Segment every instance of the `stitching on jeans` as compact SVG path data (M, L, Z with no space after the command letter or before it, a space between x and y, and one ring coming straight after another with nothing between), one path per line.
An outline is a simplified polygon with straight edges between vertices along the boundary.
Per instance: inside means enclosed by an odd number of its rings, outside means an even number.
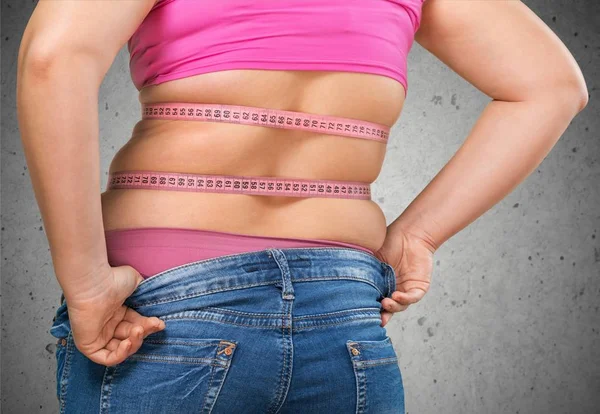
M362 348L379 348L388 346L392 343L390 337L386 336L384 339L380 340L370 341L364 340L356 341L352 341L352 344L357 344Z
M299 327L294 329L295 332L307 330L311 329L315 329L332 326L347 324L357 321L365 321L369 320L376 321L380 323L381 321L380 317L377 317L377 318L369 316L370 317L362 317L335 323L324 324L316 325L311 325L303 327Z
M215 397L211 411L211 413L214 408L214 404L218 403L218 399L224 384L227 379L231 366L235 361L235 357L237 348L238 347L234 346L229 356L228 354L227 362L221 373L221 377L217 384L217 388L215 393ZM221 351L217 352L217 356L218 355ZM228 341L224 341L225 343Z
M359 383L359 379L356 367L352 358L352 355L350 355L352 363L352 366L354 374L356 387L355 386L356 395L355 404L356 402L356 407L355 414L359 413L360 399ZM347 351L351 353L350 348L349 350L347 346Z
M351 321L363 319L376 318L380 319L379 312L378 310L378 316L374 316L372 312L366 312L348 316L344 317L336 322L335 321L327 322L323 322L319 320L316 320L309 324L302 327L297 328L300 329L304 329L308 326L321 326L340 325Z
M281 408L282 399L284 392L284 384L288 384L288 387L285 388L285 392L287 392L289 386L288 361L288 354L290 354L290 342L289 334L286 339L285 330L290 330L290 335L293 333L291 327L292 326L284 326L283 322L284 318L288 319L291 315L291 309L293 305L293 302L285 302L284 304L286 311L282 316L282 333L284 340L284 364L282 368L281 385L278 396L277 401L280 402L276 412L278 412ZM291 345L293 346L293 342Z
M389 273L389 278L388 276L389 284L389 290L390 298L395 289L396 281L396 277L395 270L392 265L387 264Z
M323 324L304 326L306 327L294 327L292 332L296 332L308 329L312 329L322 327L341 325L358 321L371 320L380 322L381 321L380 317L368 316L358 317L350 319L346 319L342 321ZM240 323L229 321L218 321L216 322L233 325L253 328L258 329L272 329L274 326L267 326L255 325ZM198 320L215 321L212 319L201 317L185 316L180 317L162 317L163 320Z
M151 362L165 362L187 364L187 365L191 364L209 366L221 366L220 364L214 365L214 358L203 358L199 357L195 358L194 357L168 356L156 354L134 354L126 359L133 361L137 360Z
M243 316L250 316L258 319L265 318L272 319L273 317L278 318L281 316L281 313L259 313L245 312L231 309L216 307L206 307L205 310L214 310L218 313L225 313Z
M265 326L274 326L272 325L263 325L249 324L241 322L232 322L226 319L224 320L219 318L221 315L217 312L210 312L190 310L161 316L161 319L166 320L191 319L194 320L205 320L216 321L224 323L230 323L239 325L252 327ZM301 323L308 319L309 320L314 318L316 323L320 323L319 319L330 317L334 318L334 317L347 319L362 314L371 316L375 313L380 314L379 308L373 308L358 308L341 311L332 312L327 314L319 314L293 318L297 323ZM144 342L156 343L177 344L189 345L180 341L174 343L172 339L162 343L160 339L148 339ZM188 344L190 345L198 345L192 342ZM287 315L279 315L283 317ZM204 346L203 344L197 346Z
M283 386L285 379L285 374L287 369L287 365L288 347L286 342L285 333L286 328L283 323L287 315L283 314L282 317L282 336L284 347L284 351L283 362L280 379L280 384L276 400L279 405L283 392ZM287 302L285 305L287 309ZM277 412L279 410L278 406Z
M108 413L110 406L110 398L112 391L112 386L116 376L117 369L120 364L112 366L107 366L105 370L101 387L100 413ZM104 407L104 403L106 400L106 407ZM105 387L107 387L107 391L105 393Z
M388 358L384 358L365 360L355 361L358 366L356 367L359 368L365 368L373 366L382 365L386 365L396 363L396 364L399 362L397 357L386 357Z
M268 413L272 413L275 408L275 403L279 404L281 397L283 385L284 377L286 369L287 361L287 348L285 334L285 319L287 315L284 311L281 316L281 331L283 347L283 362L280 374L280 378L279 385L277 392L276 397L273 402L268 411ZM284 300L284 310L288 309L288 302ZM277 411L280 409L278 407Z
M206 408L207 400L209 394L213 386L213 382L214 374L216 370L215 366L211 364L211 375L206 392L205 392L203 400L201 406L201 412L204 412L205 408ZM215 354L217 352L218 348L215 350ZM216 354L215 357L216 359ZM209 412L211 411L210 409Z
M160 318L166 320L198 320L213 321L221 323L225 323L238 326L242 326L256 328L272 329L274 326L264 325L257 325L247 324L229 321L222 321L216 320L212 318L202 317L197 317L189 315L183 316L168 316Z
M100 412L101 414L105 412L103 404L104 403L105 395L104 388L106 381L107 373L110 368L108 365L104 370L104 373L101 385L100 400ZM108 406L108 401L107 404Z
M332 280L347 280L360 281L368 284L372 286L382 295L383 294L377 285L369 279L353 276L348 276L345 275L341 276L325 276L319 277L299 278L295 278L293 282L315 281Z
M356 383L356 407L355 414L361 414L366 412L367 404L367 388L366 390L367 383L366 372L357 365L356 357L353 356L351 352L351 348L349 345L353 342L348 341L346 345L347 350L351 360L353 372L354 372Z
M138 308L171 302L180 300L219 292L236 290L259 286L263 286L276 284L276 282L258 283L241 285L237 285L234 287L223 288L196 292L181 296L174 296L164 299L146 302L137 302L133 300L135 306ZM336 277L328 276L323 277L315 277L299 279L294 279L295 282L304 281L341 280L354 280L364 282L372 286L383 296L384 296L380 289L368 279L352 276L334 276Z
M281 317L281 313L256 316L252 313L237 311L229 309L216 307L207 307L202 310L190 310L167 314L161 316L162 319L176 319L180 316L185 316L189 315L194 316L199 314L215 316L225 314L225 315L230 314L237 316L248 316L255 320L260 319L275 319ZM354 315L358 313L364 313L376 311L380 312L380 307L368 307L366 308L354 308L320 314L296 316L292 319L298 322L302 322L307 319L316 319L330 317L347 314ZM156 343L171 343L178 344L181 340L176 340L171 339L167 342L163 342L158 339L147 339L143 342ZM185 345L191 345L204 346L204 344L198 344L193 342L189 343L181 343ZM207 345L212 343L208 342Z
M225 321L203 316L196 316L187 314L185 315L179 315L164 317L161 319L166 320L199 320L212 321L225 324L255 328L261 328L270 329L274 327L271 325L260 325L250 324L238 322L234 322L229 320L225 320ZM349 318L345 318L341 321L328 323L324 324L314 324L307 326L326 326L339 325L356 320L375 318L380 319L379 315L376 317L370 314L367 314L363 316L358 316ZM308 327L295 327L294 330L300 330L305 329Z
M371 307L367 307L369 308L356 308L338 311L331 312L320 314L313 315L297 316L293 318L296 320L308 319L317 318L322 318L338 314L348 313L365 312L375 310L379 311L379 308Z
M290 389L293 372L294 349L293 344L293 329L291 324L289 328L288 328L290 333L289 337L290 349L290 357L291 361L289 365L289 371L287 381L287 386L283 398L282 405L287 397L287 396ZM290 303L290 307L292 307L292 303ZM290 317L291 315L291 309L290 310Z
M390 273L389 264L385 271L385 278L387 279L388 291L388 295L392 296L392 276Z
M112 392L113 387L113 383L115 380L118 373L121 373L118 369L120 365L116 365L113 370L112 373L111 380L109 384L108 394L107 399L107 409L111 408L110 407L110 399Z
M268 408L267 414L273 413L275 408L275 404L279 402L281 394L282 383L285 369L286 361L286 356L287 348L285 342L285 334L284 330L285 330L284 324L285 312L281 316L281 334L283 346L283 362L282 367L280 372L279 383L278 389L276 394ZM286 307L286 302L284 302L284 307Z
M240 253L236 253L215 258L211 258L184 264L179 266L173 267L141 281L138 285L138 287L149 283L157 278L174 272L177 270L183 269L205 262L211 261L211 263L219 263L232 257L238 257L241 259L251 256L253 254L259 254L268 251L268 249L262 249L264 250ZM340 250L352 252L360 254L375 260L380 261L376 257L360 250L344 247L300 247L296 248L284 248L281 250L292 250L296 251L301 250L321 250L328 251L332 250L336 251Z
M268 408L267 414L279 412L280 407L280 402L283 392L283 388L287 366L287 356L288 348L286 340L286 331L285 321L288 317L293 303L284 299L281 317L281 333L283 348L283 362L280 373L279 384L276 395ZM289 272L287 259L283 253L278 249L268 249L268 251L279 268L282 278L282 294L285 287L286 278L291 281L291 276ZM280 263L279 256L283 256L282 261L284 263Z
M209 290L197 292L181 296L175 296L160 300L155 301L136 303L134 299L135 306L139 308L140 307L150 306L189 298L214 293L225 291L229 291L242 289L259 286L268 285L272 285L278 282L268 282L266 283L259 283L243 285L239 285L232 288L225 288Z
M187 310L165 314L161 316L161 319L177 319L178 316L192 315L200 313L207 315L213 315L226 316L222 314L231 314L235 316L244 317L244 316L249 317L255 320L260 319L278 319L281 317L281 313L276 313L268 314L271 316L263 315L256 317L251 313L235 311L231 309L219 308L211 306L207 306L207 307L200 310Z
M163 344L172 345L188 345L200 347L206 347L210 346L213 347L220 344L222 340L209 340L198 342L189 342L185 340L167 339L169 340L151 339L145 339L143 343Z
M69 384L68 377L70 373L72 358L74 343L72 336L72 330L69 330L67 337L67 341L65 358L64 362L63 371L60 380L60 413L64 414L66 409L66 398L67 388Z
M221 375L222 375L216 386L215 395L212 408L211 409L211 413L214 406L218 400L221 390L227 378L227 375L229 371L229 369L233 359L233 355L235 355L235 349L234 349L232 354L230 355L226 366L225 366Z

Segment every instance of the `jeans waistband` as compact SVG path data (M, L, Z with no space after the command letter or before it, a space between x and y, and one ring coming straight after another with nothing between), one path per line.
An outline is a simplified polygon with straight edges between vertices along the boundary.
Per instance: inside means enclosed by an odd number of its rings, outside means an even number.
M299 248L271 248L258 251L239 253L189 263L169 269L143 280L125 302L127 306L137 308L171 302L222 291L273 284L281 286L282 299L294 299L293 283L298 281L344 279L363 281L376 287L384 297L390 297L396 286L395 273L393 267L371 255L356 249L340 247L301 247Z

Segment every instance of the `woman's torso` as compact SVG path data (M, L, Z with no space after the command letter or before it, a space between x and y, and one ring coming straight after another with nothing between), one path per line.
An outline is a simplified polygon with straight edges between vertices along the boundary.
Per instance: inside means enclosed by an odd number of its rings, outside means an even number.
M236 124L156 119L143 119L134 126L131 138L116 154L110 165L109 173L127 170L149 170L222 175L289 177L365 182L372 183L379 175L385 156L386 144L372 140L320 134L315 132ZM382 245L386 234L386 219L380 207L372 200L329 198L310 198L154 190L111 189L101 194L105 230L144 227L173 227L222 231L249 235L331 240L357 244L375 251ZM392 126L399 117L406 96L402 85L389 77L373 74L330 71L246 70L228 70L202 74L147 87L140 90L140 103L188 102L240 105L303 112L358 119Z

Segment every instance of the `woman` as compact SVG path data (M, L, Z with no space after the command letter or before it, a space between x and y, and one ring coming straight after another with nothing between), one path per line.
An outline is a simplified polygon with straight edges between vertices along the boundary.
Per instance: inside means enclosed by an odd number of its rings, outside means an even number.
M18 106L22 138L32 182L46 229L56 275L64 296L50 332L57 337L57 391L61 412L333 412L404 413L404 390L397 357L384 327L392 315L419 301L429 288L433 254L439 246L503 198L539 165L576 114L587 104L587 91L580 69L564 45L523 3L512 1L479 2L435 0L353 1L224 1L143 0L137 1L39 2L24 33L19 55ZM492 99L458 152L413 202L389 227L380 208L370 198L370 186L382 167L390 128L398 120L408 90L406 56L415 40ZM113 158L106 190L100 194L97 110L99 87L116 54L127 43L132 80L140 93L141 117L126 145Z

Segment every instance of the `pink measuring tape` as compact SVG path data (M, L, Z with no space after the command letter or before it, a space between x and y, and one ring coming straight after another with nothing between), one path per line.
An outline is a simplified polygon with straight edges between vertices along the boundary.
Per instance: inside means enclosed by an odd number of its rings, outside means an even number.
M244 194L257 195L367 199L371 198L370 183L295 178L193 174L152 171L121 171L110 174L106 189L150 189ZM281 110L232 105L189 103L159 103L157 104L142 104L142 119L194 120L199 121L234 123L288 129L298 129L326 134L373 140L387 144L390 128L384 125L353 119Z

